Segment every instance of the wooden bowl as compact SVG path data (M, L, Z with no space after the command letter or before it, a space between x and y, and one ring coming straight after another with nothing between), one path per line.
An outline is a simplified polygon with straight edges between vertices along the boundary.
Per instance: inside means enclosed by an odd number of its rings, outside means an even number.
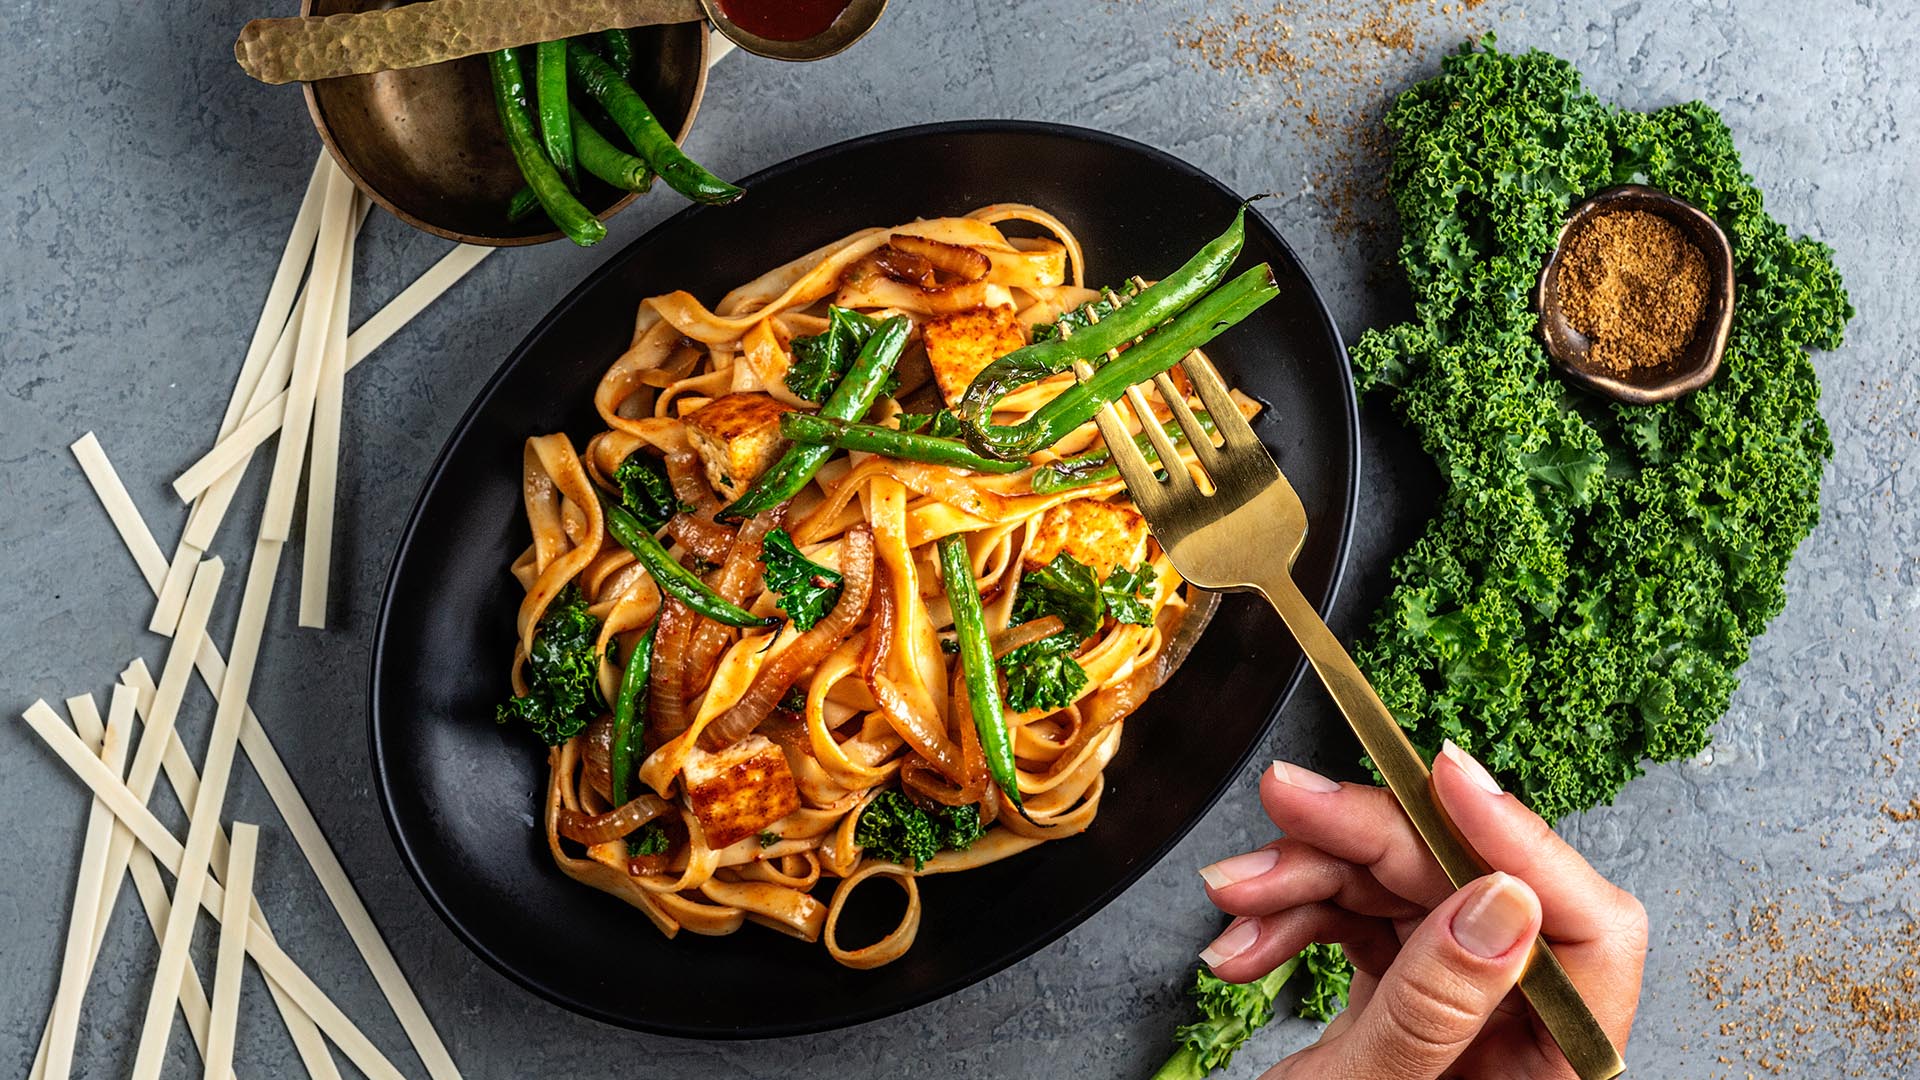
M507 202L524 183L504 138L494 103L485 57L475 56L425 67L330 79L305 84L306 101L315 127L336 162L369 198L407 223L457 242L489 246L522 246L562 238L543 215L533 214L517 223L507 221ZM689 132L705 88L709 28L704 21L633 29L636 58L635 88L678 142ZM585 176L580 198L603 221L631 202L636 195ZM381 0L303 0L302 15L327 15L389 6Z
M1599 192L1572 207L1537 283L1534 300L1546 349L1563 376L1573 383L1627 404L1647 404L1675 399L1708 383L1717 371L1729 334L1735 297L1731 244L1716 222L1705 211L1671 194L1644 185L1626 185ZM1560 287L1561 255L1568 238L1591 219L1608 213L1639 210L1659 215L1678 227L1704 254L1709 278L1707 303L1695 333L1679 357L1670 364L1620 374L1599 368L1590 361L1591 343L1565 318Z

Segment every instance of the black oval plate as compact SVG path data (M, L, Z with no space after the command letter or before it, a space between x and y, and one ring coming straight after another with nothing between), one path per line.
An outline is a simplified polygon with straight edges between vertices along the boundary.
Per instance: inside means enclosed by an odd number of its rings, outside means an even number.
M1176 676L1129 722L1098 821L1083 835L965 874L925 878L919 942L903 960L871 972L838 967L823 949L751 926L730 937L663 939L640 913L554 869L536 823L546 780L543 750L519 730L496 726L492 709L504 695L520 591L506 567L528 540L520 503L520 449L526 436L565 429L580 441L601 427L590 398L603 369L625 348L640 298L682 287L708 301L771 267L850 232L1007 201L1031 202L1058 214L1083 240L1091 285L1167 273L1226 225L1241 199L1204 173L1160 151L1104 133L1037 123L982 122L915 127L853 140L781 164L748 179L749 196L730 208L689 208L613 257L552 311L485 386L440 453L402 535L382 603L373 651L370 732L377 793L402 858L435 909L476 953L523 986L566 1008L616 1025L684 1037L731 1038L795 1035L869 1021L949 994L1031 954L1093 914L1147 870L1199 820L1249 758L1302 673L1301 656L1270 608L1250 596L1229 597ZM1357 484L1357 413L1340 336L1299 261L1263 218L1250 213L1243 265L1269 260L1282 286L1281 296L1208 348L1231 382L1269 404L1255 426L1303 498L1312 529L1294 571L1306 595L1326 610L1344 566Z

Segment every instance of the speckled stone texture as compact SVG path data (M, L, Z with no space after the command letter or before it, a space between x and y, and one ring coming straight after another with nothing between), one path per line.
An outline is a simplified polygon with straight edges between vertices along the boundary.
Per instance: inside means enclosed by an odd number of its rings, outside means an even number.
M1822 522L1791 571L1791 606L1758 644L1712 750L1694 762L1655 769L1612 806L1565 823L1567 836L1651 908L1655 942L1630 1059L1640 1077L1746 1076L1740 1038L1719 1033L1728 1019L1762 1017L1791 980L1721 1011L1693 978L1729 948L1720 936L1769 896L1848 918L1832 946L1882 941L1920 910L1911 867L1920 830L1883 813L1920 793L1920 742L1902 748L1920 697L1915 481L1918 259L1911 118L1920 108L1920 26L1900 0L1486 3L1464 12L1344 0L1331 9L1419 11L1415 54L1373 52L1358 104L1376 108L1471 30L1571 57L1602 96L1643 109L1698 96L1723 111L1779 219L1834 246L1860 312L1844 350L1816 357L1838 452L1827 473ZM231 41L246 18L293 11L223 3L62 4L23 0L0 10L0 218L0 455L9 509L0 519L5 710L106 686L136 652L158 667L165 644L143 630L152 602L64 447L95 429L169 551L183 517L164 484L208 445L317 146L298 92L252 84L232 63ZM1110 907L1040 954L946 1001L851 1031L778 1043L704 1044L628 1034L575 1017L520 991L472 956L426 907L401 868L369 790L363 693L373 612L395 537L433 452L503 354L590 268L680 205L665 193L624 212L600 252L555 244L496 255L352 375L348 390L331 630L294 630L295 574L285 573L252 699L467 1076L895 1076L910 1057L922 1076L1145 1076L1166 1053L1196 950L1218 926L1194 869L1270 837L1248 776L1169 857ZM1184 156L1242 191L1280 191L1264 208L1301 252L1350 338L1406 308L1387 261L1390 215L1363 198L1359 233L1336 222L1320 178L1336 145L1301 117L1350 109L1356 74L1215 71L1179 42L1202 4L899 0L872 37L841 58L801 68L735 55L718 68L689 149L734 176L843 138L922 120L988 117L1044 118L1121 132ZM0 879L0 1073L24 1075L52 990L87 801L80 788L18 721L0 722L0 799L9 835ZM419 1065L250 771L238 769L229 816L265 823L261 899L288 951L411 1073ZM1380 407L1365 410L1366 493L1336 628L1351 633L1383 592L1383 568L1426 513L1431 472ZM84 1014L78 1074L111 1076L128 1068L155 951L127 889ZM362 319L447 247L377 213L362 238L352 309ZM1284 711L1265 753L1351 773L1356 748L1312 687ZM1791 1076L1912 1076L1919 1072L1821 1026L1789 1044ZM300 1068L255 976L248 977L239 1059L247 1076L294 1076ZM1227 1074L1250 1078L1316 1033L1290 1020L1261 1032ZM234 567L244 560L267 470L256 467L216 547ZM183 722L197 758L210 707L197 684ZM170 1074L200 1068L177 1023ZM214 621L224 641L239 590L228 589Z

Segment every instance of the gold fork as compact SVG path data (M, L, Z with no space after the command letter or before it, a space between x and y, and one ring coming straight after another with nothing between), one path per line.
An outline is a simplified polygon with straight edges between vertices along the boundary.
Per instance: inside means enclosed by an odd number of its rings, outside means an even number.
M1163 481L1137 447L1114 405L1108 403L1096 417L1101 434L1133 498L1178 572L1189 582L1209 590L1259 592L1276 608L1418 832L1456 888L1489 872L1489 867L1459 836L1432 794L1429 770L1381 700L1291 578L1291 566L1306 538L1307 522L1302 502L1235 405L1224 382L1203 355L1194 352L1181 363L1223 443L1217 447L1167 373L1154 377L1157 394L1172 412L1213 492L1203 492L1184 466L1174 443L1154 417L1140 385L1128 388L1128 399L1167 474ZM1519 987L1581 1080L1608 1080L1625 1072L1623 1060L1545 942L1537 939ZM1092 372L1082 363L1077 372L1083 380Z

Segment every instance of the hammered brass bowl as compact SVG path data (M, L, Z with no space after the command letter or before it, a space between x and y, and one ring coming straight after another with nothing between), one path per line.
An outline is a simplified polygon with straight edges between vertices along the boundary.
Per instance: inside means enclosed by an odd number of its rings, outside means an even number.
M330 79L305 84L306 101L315 127L336 162L367 197L407 223L450 240L483 246L524 246L563 237L540 213L512 223L506 216L507 203L524 182L506 144L494 104L485 57L475 56L425 67ZM703 21L633 29L636 59L634 87L677 142L687 137L705 90L709 26ZM636 196L585 176L580 198L599 219L608 219ZM379 0L303 0L302 15L327 15L389 6Z
M1599 192L1572 207L1538 279L1534 298L1542 339L1553 362L1567 380L1620 402L1636 405L1672 400L1707 384L1716 374L1729 337L1735 296L1731 245L1723 230L1706 211L1665 191L1642 185L1624 185ZM1655 214L1674 224L1704 254L1709 280L1706 307L1686 348L1673 363L1621 373L1609 372L1590 361L1591 342L1568 322L1564 312L1560 287L1561 253L1568 239L1590 220L1610 213L1637 210Z

